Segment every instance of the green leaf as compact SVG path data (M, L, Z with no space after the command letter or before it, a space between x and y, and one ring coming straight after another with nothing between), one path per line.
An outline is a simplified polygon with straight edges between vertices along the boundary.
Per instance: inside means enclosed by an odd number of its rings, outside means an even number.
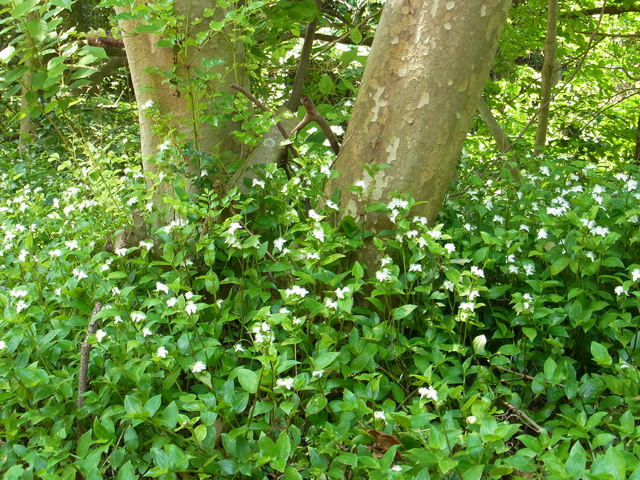
M362 279L364 275L364 271L360 263L356 261L352 269L352 274L354 278L358 280Z
M327 95L332 94L334 90L334 85L332 79L327 74L323 74L320 79L318 83L318 89L322 94Z
M161 396L162 395L158 394L147 401L144 406L144 410L149 412L150 416L153 416L161 405Z
M10 10L12 18L17 19L22 19L22 17L26 17L28 13L34 9L39 2L39 0L26 0L19 3L14 3L14 7Z
M398 320L402 319L406 317L417 308L417 305L409 304L408 304L397 308L393 310L393 316L394 320Z
M314 370L322 370L329 366L330 364L334 362L336 358L340 355L340 352L326 352L319 355L316 359L312 359L311 362L313 366Z
M7 63L13 56L16 50L14 46L10 45L6 47L1 51L0 52L0 62L5 63Z
M463 480L480 480L484 469L484 465L476 465L469 468L466 468L462 476Z
M563 271L569 264L570 262L570 258L562 257L553 262L549 268L551 275L556 275Z
M124 400L124 404L125 410L128 414L133 414L142 413L143 409L141 401L136 397L131 395L127 395Z
M565 469L568 475L575 479L576 479L584 475L586 463L586 453L582 446L578 440L571 449L570 454L565 465Z
M594 359L598 365L604 366L608 366L612 364L612 358L608 352L607 348L597 342L593 341L591 343L591 352Z
M135 479L139 478L134 469L132 465L130 460L123 465L118 469L118 474L116 478L118 480L126 480Z
M244 368L240 368L237 372L239 382L243 389L249 393L253 394L257 392L259 385L258 375L254 371Z
M546 380L551 381L557 368L557 363L550 357L548 357L545 362L544 365L544 375L546 379Z
M307 404L305 411L307 415L313 415L318 413L326 407L327 403L327 399L324 395L318 394L312 397Z
M286 480L302 480L303 477L298 472L295 468L291 467L286 467L284 471L285 479Z

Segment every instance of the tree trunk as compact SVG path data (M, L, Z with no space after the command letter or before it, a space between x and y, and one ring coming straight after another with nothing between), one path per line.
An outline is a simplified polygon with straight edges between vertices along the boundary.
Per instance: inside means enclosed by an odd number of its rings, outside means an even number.
M556 62L557 40L558 0L549 0L548 4L547 21L547 28L544 47L544 61L541 73L541 84L540 103L538 121L535 142L534 154L539 154L543 152L546 142L550 111L551 95L554 84L555 71L557 67Z
M371 202L389 202L395 194L410 194L417 203L411 214L426 216L430 223L434 222L455 172L462 146L488 75L511 0L424 1L420 0L388 0L384 7L341 152L334 165L341 175L329 183L325 192L329 195L337 189L341 192L341 215L364 220L366 228L378 232L393 227L388 214L365 212L366 205ZM364 194L352 194L348 189L359 179L365 182Z
M230 134L240 127L230 122L217 123L211 119L221 114L221 92L231 93L230 83L248 84L244 63L242 44L234 38L235 34L230 26L226 26L216 33L210 33L209 21L224 22L226 10L216 7L213 17L205 18L206 3L199 0L175 0L173 4L175 15L184 17L175 28L161 36L136 29L147 26L136 20L120 20L134 90L139 108L140 135L144 169L148 172L158 173L160 169L154 157L168 141L172 146L183 147L189 143L198 151L219 159L217 167L221 182L227 179L227 164L245 156L244 146ZM170 178L155 191L154 203L158 204L164 196L172 193L172 179ZM182 155L183 166L187 171L199 173L201 166L198 158ZM173 48L156 45L162 40L175 42ZM129 12L123 7L117 7L116 12L120 14ZM185 39L182 35L183 31L189 31ZM164 221L172 219L170 213Z

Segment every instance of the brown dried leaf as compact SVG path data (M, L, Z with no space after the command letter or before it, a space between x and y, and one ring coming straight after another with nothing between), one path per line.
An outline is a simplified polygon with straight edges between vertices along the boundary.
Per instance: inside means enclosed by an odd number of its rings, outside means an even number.
M383 455L390 448L394 445L402 445L399 439L394 435L384 433L374 429L370 429L367 433L368 433L376 439L376 443L373 447L373 449L379 452ZM395 460L402 460L402 456L400 452L396 450Z

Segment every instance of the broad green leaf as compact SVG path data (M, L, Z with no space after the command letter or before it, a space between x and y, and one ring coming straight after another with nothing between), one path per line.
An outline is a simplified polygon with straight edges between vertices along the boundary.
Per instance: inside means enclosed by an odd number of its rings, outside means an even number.
M591 352L595 361L598 365L607 366L612 365L612 358L608 352L607 348L597 342L593 341L591 343Z
M10 11L11 16L16 19L22 19L37 6L40 0L25 0L18 3L14 3L14 7Z
M309 401L305 409L306 414L309 415L317 414L325 408L327 404L327 398L323 395L319 394L313 396Z
M570 262L570 258L562 257L553 262L549 268L551 275L557 275L563 271L569 264Z
M571 449L570 454L567 460L565 468L568 475L575 479L576 479L584 475L586 463L586 453L584 449L578 440Z
M240 368L237 373L239 382L243 389L248 392L253 394L257 392L259 385L258 375L254 371L244 368Z
M466 468L462 476L463 480L480 480L484 469L484 465L476 465L469 468Z
M311 361L314 370L320 370L324 369L330 365L340 354L340 352L326 352L321 354L316 358Z
M393 310L393 316L394 320L398 320L403 319L406 317L417 308L417 305L409 304L408 304L397 308Z

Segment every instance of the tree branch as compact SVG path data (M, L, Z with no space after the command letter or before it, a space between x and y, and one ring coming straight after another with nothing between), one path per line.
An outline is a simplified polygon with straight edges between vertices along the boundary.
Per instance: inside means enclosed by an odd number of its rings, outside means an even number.
M607 6L604 8L592 8L579 11L564 15L565 16L571 18L577 18L583 16L608 15L618 15L626 13L640 12L640 3L636 3L630 6L614 5Z
M317 17L307 25L305 32L304 41L298 65L289 99L286 106L289 110L293 112L296 110L302 94L306 73L308 68L312 50L315 32L318 23Z
M83 406L84 396L83 396L87 389L87 379L89 356L91 348L91 344L89 343L89 339L97 330L99 320L92 320L89 324L84 341L81 346L81 356L78 388L77 401L77 408L79 409ZM96 315L102 308L102 304L98 301L94 306L92 317Z
M310 97L305 95L301 97L301 102L306 110L305 116L297 126L292 130L291 135L296 133L310 123L315 121L320 127L326 137L329 141L332 149L337 155L340 150L340 145L336 137L325 118L318 113L313 102Z

